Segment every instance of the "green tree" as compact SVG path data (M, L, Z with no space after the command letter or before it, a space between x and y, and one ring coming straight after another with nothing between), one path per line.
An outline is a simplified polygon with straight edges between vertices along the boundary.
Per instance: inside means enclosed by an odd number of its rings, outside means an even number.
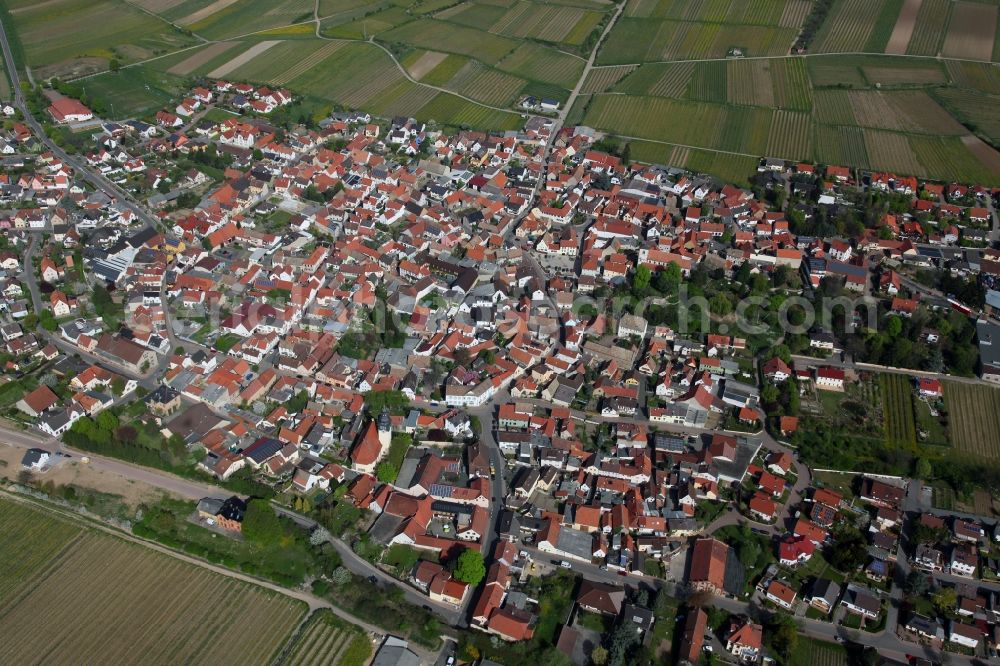
M903 325L901 318L897 316L891 316L887 319L886 326L887 334L892 338L896 338L902 333Z
M940 587L931 597L932 602L937 610L943 614L946 614L954 611L957 605L957 590L953 587Z
M680 266L672 261L665 268L658 272L656 279L656 288L660 291L665 293L672 292L677 288L681 281L682 273Z
M635 270L633 278L632 290L634 295L641 298L646 292L650 284L652 275L650 269L644 265L639 265Z
M791 616L777 612L769 621L765 635L769 636L771 647L781 656L787 660L795 650L798 638L798 631L794 620Z
M867 541L862 533L855 527L845 524L840 524L831 531L836 545L828 551L828 560L831 565L840 571L847 573L855 571L862 566L867 558L868 548Z
M714 314L720 316L728 316L732 311L732 303L728 297L724 292L719 292L712 297L709 302L710 311Z
M114 396L119 397L123 394L125 387L125 383L124 379L120 376L115 376L111 383L111 389Z
M309 397L308 392L304 389L299 392L287 403L286 407L289 413L293 413L294 414L303 411L308 403Z
M42 328L50 332L54 331L58 328L58 324L51 310L47 309L43 309L39 315L38 320Z
M920 597L926 596L930 589L932 579L924 573L914 570L907 575L904 586L906 593L911 596Z
M119 427L119 419L111 410L106 410L98 413L96 421L98 428L107 432L113 432Z
M608 655L608 650L598 644L597 646L595 646L590 655L591 661L595 666L603 666L607 663Z
M466 549L459 556L456 561L453 575L455 579L473 586L477 586L485 576L486 572L485 563L482 554L477 551L470 549Z
M390 461L383 461L376 467L376 476L378 480L384 483L392 483L397 479L399 471Z
M783 344L776 345L770 349L767 355L770 358L777 357L787 364L792 363L792 355L789 347Z
M251 499L248 504L242 526L242 533L249 540L260 545L271 546L276 545L283 536L283 530L279 519L270 503L266 500L260 499Z
M931 463L925 458L918 458L915 464L915 476L920 479L926 480L930 478L933 472Z

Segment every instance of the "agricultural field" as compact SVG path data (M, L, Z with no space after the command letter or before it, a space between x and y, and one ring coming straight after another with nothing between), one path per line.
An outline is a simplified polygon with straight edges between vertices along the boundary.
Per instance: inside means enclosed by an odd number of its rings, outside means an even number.
M18 589L22 587L25 580L31 580L49 566L64 551L82 536L83 531L71 523L48 518L36 511L25 510L6 500L0 500L0 505L4 510L0 512L0 532L5 536L0 542L0 555L6 564L0 571L0 608L6 606Z
M450 126L500 130L516 129L522 125L521 117L517 113L496 111L461 99L447 93L438 93L426 104L418 109L414 114L417 119L428 121L433 120L441 124Z
M715 151L702 150L669 144L637 140L628 142L632 159L641 162L660 164L689 169L697 173L707 173L742 186L749 186L748 178L756 169L757 162L756 158Z
M450 56L447 54L440 52L417 49L410 51L400 59L400 63L412 77L418 80L423 78Z
M608 36L597 58L598 64L624 64L691 59L724 58L736 48L746 56L786 56L797 34L797 29L763 25L747 25L633 18L622 18L616 24Z
M2 62L0 62L0 99L9 99L11 94L11 84L10 79Z
M826 55L808 58L735 59L700 62L646 63L623 75L626 66L603 67L595 72L608 72L608 80L622 76L608 88L599 78L586 83L582 122L609 131L652 141L748 155L814 160L943 180L1000 183L1000 153L970 134L973 130L992 143L1000 130L1000 121L994 121L993 99L959 88L976 87L1000 93L1000 74L979 63L943 63L925 59L871 55ZM693 108L704 114L696 128L687 110ZM681 114L668 121L655 113ZM761 124L771 132L761 134Z
M995 145L1000 145L1000 114L995 113L1000 101L1000 97L987 95L970 90L963 90L951 88L943 88L935 91L935 96L948 111L970 129L987 139Z
M434 89L422 86L415 85L408 81L402 79L394 86L388 89L366 102L365 106L383 117L393 117L403 115L410 115L414 109L418 109L431 101L437 93Z
M678 63L650 64L641 65L637 69L633 66L618 66L632 68L632 72L611 89L616 92L664 97L684 98L697 64L692 62L682 62ZM595 72L605 71L594 69Z
M93 2L86 0L53 0L41 3L18 0L6 4L28 64L39 78L54 76L69 77L106 69L113 58L123 63L140 61L175 51L196 43L196 39L131 5L111 1Z
M258 0L205 0L199 3L201 8L175 20L178 24L207 39L216 40L225 39L309 21L313 18L315 0L275 0L264 5Z
M885 419L885 433L886 441L889 446L911 448L916 445L916 428L913 398L913 390L912 381L908 376L896 374L882 374L879 379L883 403L883 412Z
M843 0L834 4L812 43L809 50L814 53L873 52L882 52L886 47L896 22L902 0Z
M834 643L829 643L814 639L799 636L793 653L789 662L790 664L816 666L847 666L849 663L847 650L841 645Z
M577 57L555 49L526 41L496 65L501 70L528 79L569 89L573 88L581 75L585 64L584 60Z
M314 614L286 652L278 664L293 666L334 666L338 664L352 665L364 663L371 654L372 650L371 644L367 636L355 627L343 621L327 610L320 610Z
M106 101L114 119L122 119L154 113L168 105L186 90L186 79L156 70L146 64L122 69L118 72L109 72L91 77L86 80L88 94L97 96Z
M968 62L948 61L946 65L948 75L956 86L970 89L989 94L1000 94L1000 70L992 65Z
M420 77L415 77L425 83L432 85L443 86L453 79L464 66L472 61L465 57L452 54L445 54L446 57L428 70Z
M407 80L387 52L375 45L347 40L302 39L222 42L186 51L136 68L132 67L88 79L88 89L95 84L105 91L119 114L148 114L167 104L186 84L187 79L174 73L183 71L186 76L226 77L288 88L306 97L306 101L335 103L350 108L363 108L384 116L411 115L422 120L434 119L446 124L484 129L512 129L521 125L518 113L497 111L436 91L432 86L446 87L490 106L504 107L514 102L522 91L565 99L569 92L561 86L531 80L484 65L462 55L416 49L406 52L398 62L427 87ZM567 85L573 86L583 66L581 59L557 52L558 58L545 62L546 47L532 44L516 51L501 64L522 69L545 68L553 78L568 79ZM456 102L454 108L447 108L448 99ZM534 73L545 77L545 69Z
M976 385L954 382L944 382L944 399L947 407L952 444L955 449L963 453L984 458L1000 458L1000 389L982 385Z
M804 61L800 59L775 59L771 60L739 60L704 62L683 62L642 65L614 86L613 91L633 94L680 98L740 105L809 110L812 106L810 87ZM621 68L603 68L595 71L617 70Z
M625 12L625 16L641 18L659 18L692 21L754 25L774 25L784 27L799 27L809 11L811 3L807 0L717 0L713 2L691 2L687 0L629 0Z
M6 591L0 599L0 632L5 638L0 647L0 658L6 663L26 663L37 659L44 645L45 659L56 663L79 662L127 663L141 661L168 663L208 662L270 663L305 614L305 606L289 597L209 571L148 548L53 517L41 509L0 498L0 514L5 537L0 544L0 554L16 567L6 567L0 581ZM232 609L238 609L239 622L233 622Z
M329 54L321 67L313 67L301 72L296 71L287 84L290 89L301 91L316 98L332 101L351 108L361 108L370 100L405 79L392 60L384 51L373 45L361 43L345 43L343 47ZM253 79L262 77L246 72L245 77ZM269 67L272 63L265 61L262 66ZM287 62L281 66L287 70Z
M996 5L965 1L958 1L954 5L942 48L943 56L965 59L989 61L993 55L998 17L998 9Z
M500 14L486 27L480 24L475 26L493 33L519 39L529 39L580 46L601 21L603 13L572 6L543 3L527 2L522 0ZM473 3L463 12L450 16L449 20L461 23L461 18L471 10L478 11L481 6ZM493 19L492 13L497 7L485 5L491 11L489 17Z
M449 85L449 89L488 105L495 106L502 106L509 105L516 101L517 94L524 86L526 81L496 69L488 68L478 63L470 63L469 72L462 72L460 82L454 82Z
M345 39L363 40L387 31L413 19L402 7L392 6L372 14L365 14L349 21L343 15L322 21L322 34L327 37Z
M240 43L236 42L217 42L201 48L185 51L183 59L175 62L173 57L169 57L171 64L166 73L180 76L186 76L218 58L219 59Z
M631 65L596 68L591 70L581 88L581 93L588 94L606 91L630 74L637 68Z
M912 32L905 49L905 53L917 55L936 55L940 53L947 29L950 16L954 3L950 0L920 0L919 8L912 26ZM907 0L908 5L915 0Z
M387 43L399 43L421 48L440 50L476 58L487 64L495 64L520 45L519 41L472 28L437 20L423 18L404 24L379 35L380 41Z
M808 114L761 109L747 109L722 104L626 95L595 95L583 119L583 123L596 127L612 129L621 135L749 156L760 156L772 149L777 151L776 155L794 159L793 155L811 152L810 120Z
M355 11L367 12L374 11L379 8L389 6L389 2L385 0L319 0L319 17L326 17L333 16L347 12Z
M854 122L849 124L855 124L862 127L921 134L959 136L967 133L967 129L960 124L926 93L922 91L900 91L896 92L866 91L843 91L851 109Z

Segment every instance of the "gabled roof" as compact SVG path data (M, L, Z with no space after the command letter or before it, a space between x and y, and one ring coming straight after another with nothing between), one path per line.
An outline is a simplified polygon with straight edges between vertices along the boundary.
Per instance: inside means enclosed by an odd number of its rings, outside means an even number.
M48 386L44 384L27 394L22 398L25 403L30 408L37 414L43 412L59 402L59 398Z
M728 545L714 538L701 538L696 541L692 555L690 577L691 582L707 582L720 590L724 588L726 565L729 549Z
M377 460L381 452L382 446L379 439L377 427L375 421L371 421L366 425L362 436L352 450L350 455L353 462L357 465L371 465Z
M584 580L581 584L577 597L577 603L583 607L596 610L604 614L617 616L620 612L625 598L624 589L598 582Z

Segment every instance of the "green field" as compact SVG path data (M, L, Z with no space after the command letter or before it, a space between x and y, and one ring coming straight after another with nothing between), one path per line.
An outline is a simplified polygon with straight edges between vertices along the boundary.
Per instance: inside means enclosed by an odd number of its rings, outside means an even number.
M264 4L259 0L237 0L233 2L214 3L207 1L198 3L207 11L216 6L216 10L203 14L196 10L185 16L175 19L179 24L199 35L208 39L225 39L260 31L308 21L312 19L315 0L273 0Z
M521 45L497 64L498 69L530 79L571 89L582 74L585 61L581 59L549 47L528 42Z
M944 382L944 397L949 416L949 422L952 444L956 450L976 457L995 459L1000 458L1000 390L986 385L973 385L956 382Z
M967 90L949 88L936 91L935 96L952 115L993 145L1000 145L1000 115L996 111L1000 102L1000 96L988 95L972 90Z
M744 183L753 171L736 172L762 156L815 161L937 179L1000 185L1000 154L987 146L1000 143L1000 70L973 57L992 44L984 27L975 44L963 44L953 29L973 30L969 17L987 15L946 0L923 0L904 47L894 39L893 53L929 56L944 52L944 58L885 56L890 37L899 27L903 0L839 0L808 45L808 58L788 53L814 3L808 0L627 0L623 13L601 45L595 64L566 120L635 139L643 157L663 156ZM127 66L120 72L87 78L87 92L114 104L114 116L149 115L170 102L194 77L227 78L285 87L302 96L312 111L333 105L481 129L510 130L522 124L517 102L527 95L567 100L614 5L590 0L468 0L459 3L444 0L232 0L139 0L122 8L111 2L13 0L8 8L26 59L36 73L80 74L106 68L113 57ZM315 35L314 9L322 38Z
M122 69L115 73L107 73L88 78L85 85L89 94L107 101L109 108L113 108L112 117L117 119L151 114L167 106L180 95L186 91L186 80L144 65Z
M2 61L0 61L0 100L6 100L10 98L11 94L11 83Z
M748 186L748 176L756 171L757 158L735 155L727 153L688 148L669 144L637 140L629 142L632 159L642 162L660 164L689 169L695 172L711 174L730 182Z
M341 666L359 666L365 663L372 653L371 643L367 636L356 627L345 622L326 609L316 612L290 646L278 664L292 666L333 666L337 664Z
M59 76L64 77L105 69L112 58L125 62L135 62L168 53L193 44L197 41L167 23L128 4L110 1L93 2L86 0L54 0L46 2L29 2L17 0L6 5L27 61L39 77Z
M896 374L881 374L880 383L883 402L883 412L885 423L885 435L887 444L891 446L911 448L916 446L916 426L913 399L913 392L912 381L908 376Z
M340 23L338 19L324 21L323 35L336 38L353 39L366 39L371 36L377 35L409 21L412 17L401 7L391 6L383 10L372 14L366 14L351 21Z
M975 151L968 137L974 132L991 145L1000 138L1000 121L992 98L981 91L1000 91L1000 73L980 63L945 63L905 57L827 55L818 57L696 62L649 63L638 66L601 68L603 80L591 77L576 112L583 123L621 135L733 153L737 158L748 155L810 160L914 175L923 178L1000 184L1000 153L980 144Z
M472 0L460 3L437 0L368 0L359 3L340 0L280 0L266 3L257 0L137 0L134 12L152 25L185 38L172 49L154 49L118 59L126 64L141 60L140 67L126 67L127 75L100 75L93 80L97 92L115 105L115 116L148 114L167 104L192 77L227 78L286 87L303 96L350 108L363 108L378 114L406 115L480 129L510 129L520 125L514 105L526 94L566 100L582 74L584 63L612 6L587 0L564 2ZM104 69L116 53L83 51L89 71ZM32 24L24 16L42 12L22 0L14 0L21 36ZM444 55L432 57L433 67L418 66L416 77L424 86L406 80L400 66L410 71L430 49ZM33 51L26 56L34 67L60 55ZM170 23L208 41L203 47ZM314 8L320 21L321 40L315 35ZM82 0L56 0L60 5L73 3L83 7ZM443 88L469 99L444 94L433 87ZM361 42L375 38L385 49ZM102 46L123 40L100 38ZM125 25L137 35L144 26ZM478 106L509 108L511 113ZM255 46L264 41L273 42L265 48ZM94 20L102 20L99 6Z
M418 19L381 34L380 41L391 43L399 43L415 47L440 50L476 58L487 64L495 64L519 45L517 40L446 22L429 19Z
M935 55L940 52L945 36L952 7L954 3L950 0L922 0L913 32L907 46L906 52L910 54L923 55Z
M847 651L844 646L834 643L829 643L799 635L795 648L787 663L792 666L847 666L849 663Z
M304 616L305 606L287 596L215 573L143 546L82 526L40 508L0 498L0 554L6 564L0 573L0 658L6 663L28 663L43 654L50 663L89 662L116 663L150 662L167 663L270 663Z
M872 17L881 17L886 6L896 6L897 14L901 0L843 0L833 5L819 32L810 47L810 51L816 53L859 52L880 52L884 47L884 43L892 29L892 23L887 23L883 20L872 21ZM878 43L882 43L882 48L877 47Z
M741 108L724 104L623 95L594 96L582 122L593 127L612 129L620 135L730 152L752 157L769 154L790 159L811 152L812 137L809 116L802 113L760 109Z

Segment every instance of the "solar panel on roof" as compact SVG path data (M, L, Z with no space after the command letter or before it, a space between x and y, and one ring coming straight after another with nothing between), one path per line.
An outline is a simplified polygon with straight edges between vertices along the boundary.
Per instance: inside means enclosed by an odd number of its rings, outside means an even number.
M453 494L454 487L449 485L439 484L432 484L430 488L430 495L438 497L449 497Z

